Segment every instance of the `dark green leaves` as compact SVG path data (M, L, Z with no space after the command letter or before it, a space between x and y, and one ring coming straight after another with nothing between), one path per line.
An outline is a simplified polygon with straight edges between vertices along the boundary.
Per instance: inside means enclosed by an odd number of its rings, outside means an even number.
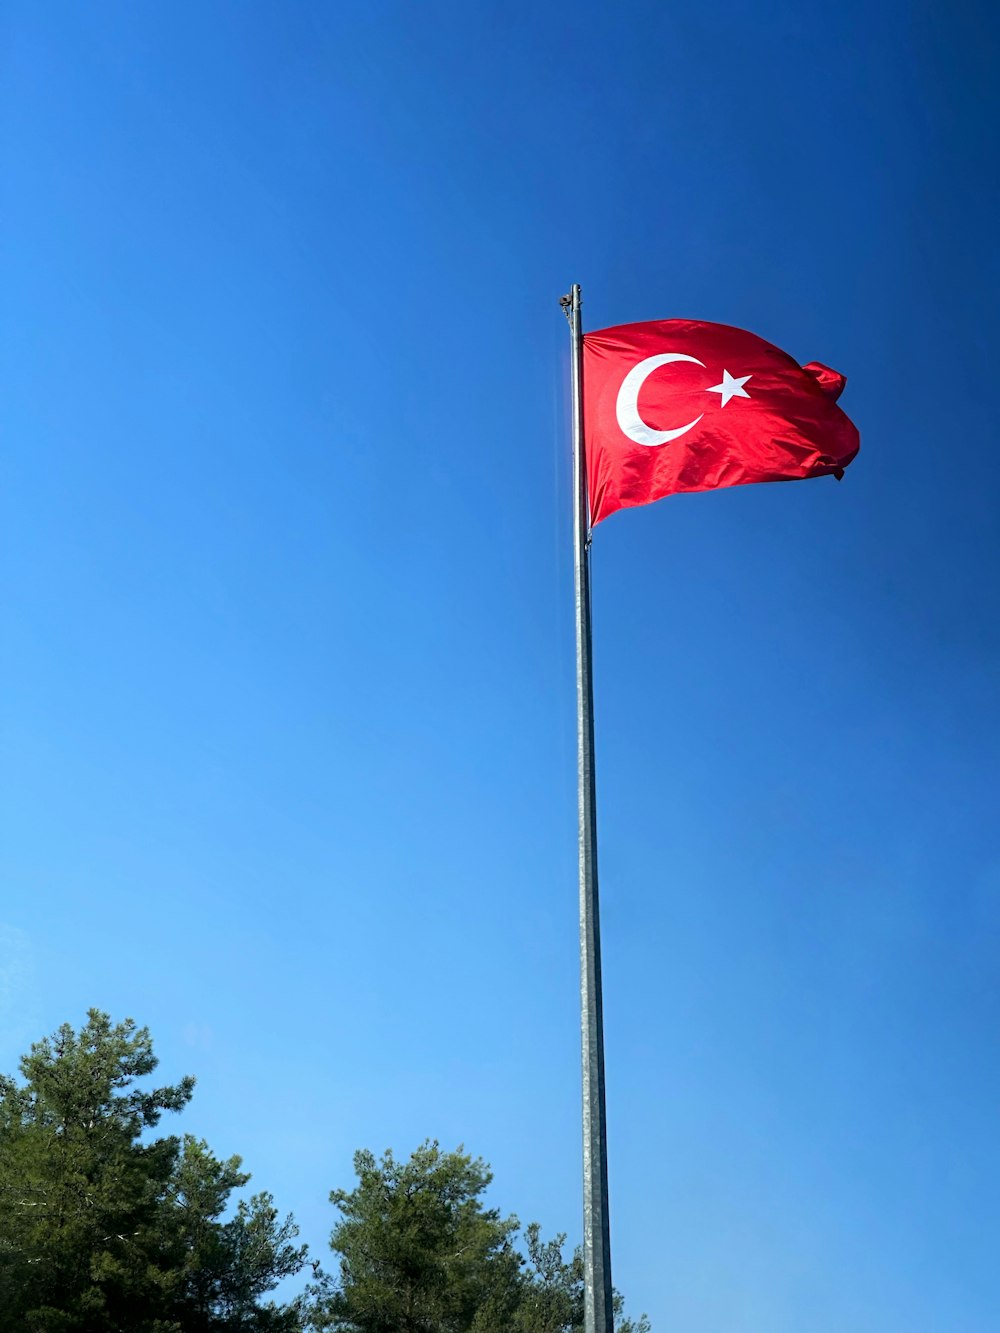
M358 1183L352 1191L334 1190L330 1198L342 1216L331 1235L331 1248L340 1257L339 1281L314 1288L313 1326L345 1333L575 1333L583 1328L583 1269L579 1254L563 1260L564 1235L544 1243L536 1223L524 1231L525 1257L515 1245L519 1222L485 1206L483 1197L493 1177L486 1164L461 1150L445 1154L436 1142L427 1142L403 1163L387 1151L380 1160L365 1150L354 1157ZM648 1333L647 1322L617 1321L618 1333Z
M34 1046L21 1063L22 1081L0 1076L0 1330L35 1333L301 1333L305 1328L343 1333L579 1333L583 1326L583 1275L579 1253L563 1258L564 1235L545 1242L536 1223L519 1235L519 1222L486 1204L492 1174L483 1159L427 1141L405 1161L364 1151L355 1154L356 1186L330 1195L339 1215L330 1240L339 1271L330 1277L313 1264L314 1281L301 1297L282 1303L272 1299L277 1284L300 1273L307 1258L291 1216L282 1219L269 1193L238 1198L250 1178L238 1156L219 1158L197 1137L155 1134L164 1113L183 1111L193 1095L194 1079L148 1088L157 1065L149 1032L130 1020L117 1024L95 1009L79 1032L67 1025ZM648 1323L624 1320L616 1297L616 1333L648 1333Z
M205 1144L190 1137L148 1137L165 1112L180 1112L192 1098L194 1079L152 1089L139 1084L157 1068L150 1035L131 1020L113 1026L108 1016L94 1009L78 1033L67 1025L35 1045L20 1064L24 1083L0 1079L0 1306L9 1327L34 1333L223 1333L231 1330L290 1333L302 1327L296 1308L261 1303L280 1279L301 1269L306 1249L293 1245L296 1230L290 1218L280 1223L269 1195L257 1195L227 1218L231 1194L250 1180L236 1157L220 1162Z

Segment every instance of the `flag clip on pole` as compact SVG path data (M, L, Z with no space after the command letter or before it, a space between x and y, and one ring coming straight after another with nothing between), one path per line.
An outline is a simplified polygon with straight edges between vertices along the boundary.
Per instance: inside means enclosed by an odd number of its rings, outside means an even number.
M590 581L590 527L584 449L581 307L581 288L575 284L561 303L570 325L571 351L574 518L573 522L576 636L578 755L578 817L583 1129L585 1333L613 1333L613 1318L609 1220L605 1080L597 854Z

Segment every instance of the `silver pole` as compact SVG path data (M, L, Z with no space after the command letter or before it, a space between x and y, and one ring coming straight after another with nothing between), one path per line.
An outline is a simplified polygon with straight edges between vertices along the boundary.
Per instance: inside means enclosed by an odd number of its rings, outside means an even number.
M584 1226L585 1333L613 1333L612 1284L611 1280L602 994L597 855L589 547L590 529L584 450L582 385L581 291L577 284L561 302L570 324L572 363L574 510L574 555L577 677L579 861L583 1123Z

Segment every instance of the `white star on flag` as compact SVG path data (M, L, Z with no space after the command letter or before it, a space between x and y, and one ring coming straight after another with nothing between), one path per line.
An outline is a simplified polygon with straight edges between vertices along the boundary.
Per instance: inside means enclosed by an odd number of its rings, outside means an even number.
M751 397L743 387L752 376L734 377L724 368L722 383L705 390L709 392L718 392L721 396L721 407L725 407L731 398L738 396L745 398Z

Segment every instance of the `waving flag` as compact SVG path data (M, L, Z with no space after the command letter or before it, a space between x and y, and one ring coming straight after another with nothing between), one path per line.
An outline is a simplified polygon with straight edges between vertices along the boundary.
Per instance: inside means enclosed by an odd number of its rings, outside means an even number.
M629 324L583 334L583 410L591 524L596 524L619 509L649 503L667 495L756 482L798 479L830 474L840 477L860 448L857 428L836 404L846 378L816 361L801 366L777 347L742 329L701 321L669 320Z

